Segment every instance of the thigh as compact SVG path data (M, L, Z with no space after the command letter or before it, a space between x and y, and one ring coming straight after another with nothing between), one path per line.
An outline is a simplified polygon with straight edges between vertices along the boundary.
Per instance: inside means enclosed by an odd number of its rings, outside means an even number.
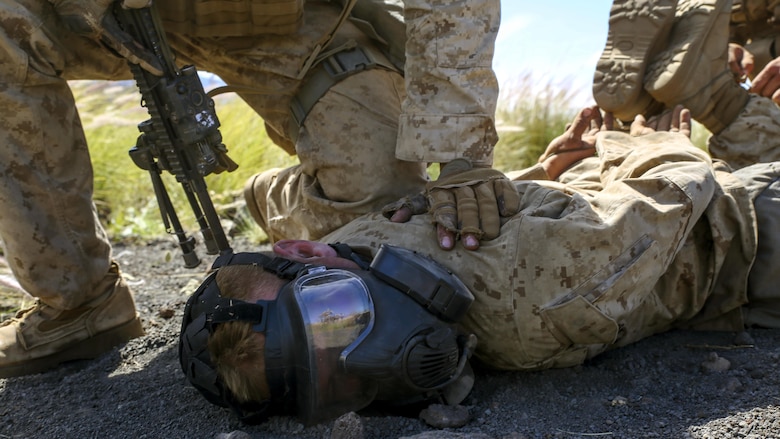
M6 84L21 85L41 85L64 79L125 79L130 77L126 61L113 53L97 42L70 32L60 20L50 2L37 0L18 0L11 2L0 2L0 54L0 74Z
M169 32L168 39L180 64L193 64L200 70L216 74L229 86L278 133L286 136L290 125L290 101L306 79L302 79L309 57L316 57L318 44L338 20L342 7L332 2L311 1L305 4L304 25L296 32L285 35L272 34L244 37L200 38ZM350 38L363 42L364 36L352 25L345 23L338 31L333 43L327 50L342 44Z
M401 94L397 86L403 83L399 74L377 69L353 75L331 88L312 109L301 132L296 146L301 165L277 172L267 172L255 177L247 184L247 202L255 219L274 241L283 238L316 239L363 214L381 209L385 205L407 195L422 191L427 178L424 164L397 160L394 155Z
M404 196L419 192L423 189L426 181L425 167L422 163L398 160L395 156L403 81L400 74L380 69L375 69L353 75L333 87L313 108L305 123L296 147L304 173L316 178L324 197L331 200L362 203L367 211L375 210Z
M746 324L750 326L780 327L780 291L777 287L777 275L780 271L780 162L753 164L734 173L741 177L754 198L754 202L758 232L758 251L748 279L748 301L745 314Z

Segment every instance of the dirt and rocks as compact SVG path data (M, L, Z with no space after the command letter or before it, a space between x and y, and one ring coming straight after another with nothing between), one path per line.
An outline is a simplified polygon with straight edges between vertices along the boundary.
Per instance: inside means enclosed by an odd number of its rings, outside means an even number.
M132 286L147 334L94 360L68 364L45 374L0 380L0 439L15 438L291 438L358 439L381 438L445 439L620 438L780 438L780 330L751 330L740 334L672 331L606 354L577 368L521 373L487 371L478 367L475 388L459 410L445 411L433 406L421 417L417 412L402 415L372 408L320 425L305 428L295 418L277 417L260 426L244 426L228 411L211 405L186 382L179 367L176 347L183 305L202 278L207 263L194 270L184 269L175 243L162 241L145 245L115 245L115 255ZM245 242L232 242L235 250L249 250L257 247ZM457 425L461 427L437 428L431 425Z

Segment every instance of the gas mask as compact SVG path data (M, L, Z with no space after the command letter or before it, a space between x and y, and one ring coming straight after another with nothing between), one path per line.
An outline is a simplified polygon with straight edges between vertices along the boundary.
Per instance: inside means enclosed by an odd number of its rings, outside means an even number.
M359 259L347 245L332 245L340 254L362 264L364 269L347 270L308 265L258 253L242 253L219 256L212 268L235 264L255 264L289 281L279 291L276 300L251 303L222 297L215 282L216 272L212 273L189 299L185 308L179 347L180 363L189 381L212 403L233 408L241 420L247 423L260 423L270 415L296 415L308 425L334 418L348 412L360 410L376 400L398 405L437 400L449 404L457 404L467 396L473 383L473 374L467 362L476 344L476 336L459 332L457 325L475 298L458 278L433 260L406 249L383 245L371 263ZM249 321L254 331L265 334L265 371L271 395L269 400L246 403L238 401L221 381L212 364L207 347L208 338L220 324L230 321Z

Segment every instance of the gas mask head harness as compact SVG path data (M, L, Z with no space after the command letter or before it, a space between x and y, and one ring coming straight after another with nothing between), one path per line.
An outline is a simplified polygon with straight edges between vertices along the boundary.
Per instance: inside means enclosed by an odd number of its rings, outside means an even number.
M257 253L232 253L219 256L213 266L214 270L189 299L185 307L179 346L180 365L188 380L211 403L232 408L243 422L253 424L263 422L271 415L297 415L306 425L320 422L367 406L375 400L397 405L437 400L456 405L467 396L473 384L473 373L467 361L476 345L475 335L459 333L456 324L465 314L475 298L457 277L433 260L406 249L383 244L370 264L345 244L333 244L339 255L357 262L361 270L330 269ZM265 371L271 396L265 401L240 402L225 385L214 368L207 346L208 338L220 324L233 321L250 322L254 331L265 333ZM279 291L276 300L253 303L222 297L216 283L216 268L237 264L256 265L288 281Z

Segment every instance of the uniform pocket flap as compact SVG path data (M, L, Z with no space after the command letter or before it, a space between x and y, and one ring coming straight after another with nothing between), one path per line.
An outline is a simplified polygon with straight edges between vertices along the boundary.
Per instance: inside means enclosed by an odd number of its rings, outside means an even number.
M619 327L616 321L604 314L583 297L578 295L561 304L549 307L541 311L541 315L549 330L558 341L565 345L576 344L586 345L597 344L611 344L616 341L619 331Z

